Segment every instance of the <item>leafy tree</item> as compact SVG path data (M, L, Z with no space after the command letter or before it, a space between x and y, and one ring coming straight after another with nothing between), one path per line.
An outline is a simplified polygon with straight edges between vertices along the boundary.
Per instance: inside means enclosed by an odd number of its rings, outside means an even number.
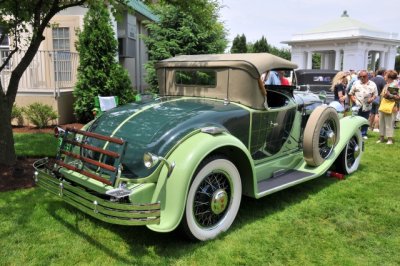
M118 62L116 57L118 44L111 26L111 21L110 14L107 7L103 1L96 0L91 3L89 9L84 18L84 26L82 31L78 35L78 41L76 45L80 60L78 71L78 80L74 92L75 99L74 106L74 112L77 118L82 122L86 122L93 119L94 98L98 95L105 96L118 96L121 104L128 102L133 100L134 96L130 79L127 72Z
M237 51L241 53L245 52L258 53L264 53L264 52L272 54L288 60L292 59L291 58L291 54L290 49L284 48L278 48L269 44L268 44L267 40L263 35L260 40L257 40L254 44L250 42L246 44L246 49L238 48L238 47L242 45L243 40L243 36L245 41L245 37L243 33L242 36L238 35L235 38L231 49L231 53L233 53L232 50ZM241 49L240 51L238 50Z
M263 35L262 38L254 43L252 51L255 53L268 53L270 49L269 49L270 47L268 43L266 38Z
M395 59L395 70L398 72L400 72L400 55L397 55Z
M148 22L146 26L149 31L149 36L141 36L147 46L149 54L149 61L146 65L147 74L146 80L153 92L157 92L158 88L156 75L154 67L155 62L161 60L181 54L199 54L222 53L227 46L226 33L222 23L218 21L218 12L220 7L218 1L208 0L196 0L190 1L175 0L161 1L153 6L154 13L158 16L159 20L155 22Z
M44 39L43 33L53 16L59 12L70 7L83 5L87 0L49 0L45 1L41 0L2 0L0 3L0 25L1 29L0 38L0 43L10 35L11 47L7 57L0 64L0 72L2 72L16 53L24 49L23 57L11 71L9 83L6 88L0 83L0 164L9 165L14 165L16 161L12 128L11 119L12 108L17 94L19 81L34 57L41 43Z
M230 52L233 53L247 53L248 51L247 46L246 37L243 33L242 35L237 35L234 39L232 43L232 46Z
M273 54L274 55L278 56L287 60L291 60L291 54L290 49L284 48L279 48L270 45L269 48L269 53Z
M313 53L312 56L312 69L320 69L321 65L321 54L319 53Z

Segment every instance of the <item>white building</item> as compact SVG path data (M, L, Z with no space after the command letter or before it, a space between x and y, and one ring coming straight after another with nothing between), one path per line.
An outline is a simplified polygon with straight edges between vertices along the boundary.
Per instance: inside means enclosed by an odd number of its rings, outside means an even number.
M350 18L345 10L340 17L311 30L301 33L293 35L292 40L283 42L291 46L292 54L291 60L298 64L299 68L308 69L312 69L312 54L317 53L321 55L321 69L350 70L359 70L364 69L375 70L375 64L378 63L378 68L390 69L394 69L397 48L400 44L397 33L391 33L382 31L357 20Z

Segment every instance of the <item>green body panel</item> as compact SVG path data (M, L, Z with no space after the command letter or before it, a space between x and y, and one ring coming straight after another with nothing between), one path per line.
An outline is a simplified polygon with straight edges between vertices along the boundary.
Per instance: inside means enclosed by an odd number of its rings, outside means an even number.
M256 165L256 179L259 180L269 178L273 175L273 172L282 169L293 169L310 173L306 178L297 180L293 182L285 184L279 187L253 195L256 199L273 193L320 176L326 172L334 163L341 152L345 147L350 139L359 129L363 125L369 124L367 120L359 116L348 116L340 119L340 137L339 141L328 158L323 163L317 167L308 166L304 160L302 151L283 157L279 160L274 160L273 162ZM257 183L255 182L254 186L254 191L257 191L256 187Z
M186 201L187 194L191 180L197 168L203 159L221 147L235 147L242 151L243 160L248 160L251 167L251 172L254 172L254 167L252 164L251 156L247 149L242 142L233 136L227 133L223 133L218 135L212 135L204 133L199 133L194 135L179 145L167 159L170 163L175 161L176 165L170 177L166 177L167 173L166 166L161 171L156 190L152 202L161 202L161 215L160 224L147 225L151 230L162 232L168 232L176 228L179 224L183 215ZM252 178L250 176L242 178Z
M123 139L127 142L126 152L122 161L124 170L121 176L129 178L142 178L151 175L154 169L148 169L144 167L142 159L144 153L149 152L162 156L166 156L175 145L183 138L191 132L200 128L210 126L216 126L224 128L247 145L249 137L249 129L250 118L249 111L237 104L224 104L224 102L219 100L197 98L181 97L167 97L157 101L152 101L145 104L140 104L136 103L113 109L105 113L95 121L88 129L92 132ZM103 146L102 142L94 139L89 139L89 144L95 146ZM111 144L106 144L108 150L117 151L117 145Z
M199 164L204 158L215 150L223 146L233 146L237 147L243 151L244 160L250 161L252 177L242 177L242 183L244 178L251 178L253 186L252 194L247 195L258 198L305 181L321 176L330 168L346 145L349 140L357 131L359 127L367 122L364 118L357 116L352 117L346 117L340 120L340 127L347 130L341 130L340 135L340 140L330 157L321 165L317 167L310 167L305 164L301 151L289 154L254 166L250 154L242 143L232 136L225 134L214 136L206 134L200 133L187 140L183 143L168 157L168 161L177 163L172 175L166 179L166 169L161 170L159 182L154 196L152 202L161 201L161 217L160 224L147 225L151 230L162 232L167 232L176 228L179 224L184 212L185 204L190 182ZM271 177L274 171L284 168L287 169L294 169L312 173L313 174L305 179L294 182L268 192L257 194L257 181L267 176ZM197 143L204 143L204 145L197 145ZM193 149L194 145L199 148Z
M114 188L101 182L83 175L74 171L66 169L67 168L60 168L59 172L66 178L89 189L103 194L108 190Z

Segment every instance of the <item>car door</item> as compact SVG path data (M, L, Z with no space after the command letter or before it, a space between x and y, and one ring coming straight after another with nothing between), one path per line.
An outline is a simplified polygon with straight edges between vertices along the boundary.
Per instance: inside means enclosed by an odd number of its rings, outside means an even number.
M264 111L256 112L252 113L251 142L250 150L254 160L259 160L274 157L280 153L294 149L298 147L297 143L293 144L293 140L290 136L295 119L296 111L296 105L291 97L289 93L284 93L283 91L275 90L269 90L267 97L268 108Z

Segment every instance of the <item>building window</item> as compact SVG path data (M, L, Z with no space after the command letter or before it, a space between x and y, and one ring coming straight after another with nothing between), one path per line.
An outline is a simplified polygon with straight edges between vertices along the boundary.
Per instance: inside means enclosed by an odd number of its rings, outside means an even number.
M69 53L70 49L70 37L69 28L67 27L58 27L60 28L55 28L52 30L53 44L53 49L56 51L62 51L66 52L67 50Z
M54 61L55 81L72 81L71 63L70 42L70 31L68 27L59 27L52 29L52 33L54 56Z
M9 50L9 39L8 35L5 35L3 40L1 41L0 46L0 61L1 65L3 64L9 55L10 51ZM10 65L11 59L5 67L5 69L10 69L11 65L11 63ZM0 27L0 36L3 37L2 30Z

